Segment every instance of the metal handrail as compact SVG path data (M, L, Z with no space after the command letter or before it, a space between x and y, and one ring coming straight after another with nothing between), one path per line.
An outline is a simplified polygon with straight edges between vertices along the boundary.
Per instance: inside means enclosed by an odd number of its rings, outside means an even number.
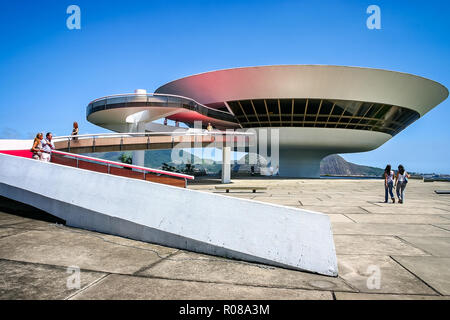
M87 104L89 105L98 101L110 98L118 97L135 96L166 96L184 99L191 101L201 106L211 110L221 112L227 114L232 115L231 113L213 108L204 105L191 98L183 96L170 94L158 93L126 93L122 94L117 94L104 96L93 100Z
M72 157L78 159L88 160L96 162L105 163L111 165L130 168L158 174L162 174L170 176L192 180L196 179L194 176L178 173L162 170L149 168L133 165L118 162L97 158L81 155L65 152L54 150L52 150L52 153Z
M250 133L244 132L234 132L220 131L214 130L216 131L198 132L148 132L126 133L106 133L94 134L72 135L52 137L54 141L62 139L72 139L96 137L102 137L100 136L109 137L116 137L139 136L145 137L148 136L156 136L160 135L171 136L202 136L215 135L213 136L222 135L227 135L234 136L232 135L241 136L250 136L256 134L251 132Z

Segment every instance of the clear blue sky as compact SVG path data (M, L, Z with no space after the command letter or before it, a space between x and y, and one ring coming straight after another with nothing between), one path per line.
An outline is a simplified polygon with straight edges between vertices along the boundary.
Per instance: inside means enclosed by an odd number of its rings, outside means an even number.
M51 131L58 135L70 134L72 121L79 121L81 133L105 132L85 120L85 107L91 100L104 95L131 92L137 88L145 88L151 92L164 83L186 75L218 69L245 66L279 64L326 64L374 67L410 73L433 79L450 88L449 62L450 58L450 1L343 1L229 1L98 1L64 0L47 1L2 1L0 8L0 138L30 138L40 131ZM377 150L365 153L344 155L346 159L357 163L382 167L388 161L394 165L402 163L411 171L450 173L450 101L447 100ZM369 30L366 26L366 7L375 3L381 8L382 30ZM66 26L66 9L71 3L81 7L81 30L68 30Z

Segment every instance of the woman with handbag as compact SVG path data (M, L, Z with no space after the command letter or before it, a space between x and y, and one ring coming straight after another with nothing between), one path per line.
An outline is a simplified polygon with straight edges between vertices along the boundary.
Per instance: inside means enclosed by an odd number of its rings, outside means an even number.
M405 171L403 164L398 166L398 171L396 177L396 184L395 182L397 196L399 200L399 204L404 202L404 191L408 182L408 178L411 176Z
M385 203L388 203L388 198L389 194L392 200L394 204L395 202L395 198L393 192L394 176L394 172L395 171L391 170L391 166L392 165L388 164L385 169L384 175L385 193Z
M43 135L42 133L38 133L35 138L33 142L33 144L31 150L30 150L33 154L32 158L38 160L42 160L42 143Z

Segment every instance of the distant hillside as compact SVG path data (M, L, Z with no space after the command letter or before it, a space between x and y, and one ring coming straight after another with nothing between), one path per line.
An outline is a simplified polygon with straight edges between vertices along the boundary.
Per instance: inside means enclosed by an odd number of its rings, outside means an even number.
M326 157L321 161L320 168L320 175L353 175L376 176L383 176L384 169L373 167L355 164L347 161L338 155L331 155Z

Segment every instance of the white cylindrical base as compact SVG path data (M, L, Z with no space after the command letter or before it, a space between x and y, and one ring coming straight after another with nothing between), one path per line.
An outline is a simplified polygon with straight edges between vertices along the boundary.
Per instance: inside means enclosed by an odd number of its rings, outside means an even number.
M231 161L230 163L231 155L231 148L229 147L223 147L222 150L222 177L221 182L224 183L230 183L231 181Z

